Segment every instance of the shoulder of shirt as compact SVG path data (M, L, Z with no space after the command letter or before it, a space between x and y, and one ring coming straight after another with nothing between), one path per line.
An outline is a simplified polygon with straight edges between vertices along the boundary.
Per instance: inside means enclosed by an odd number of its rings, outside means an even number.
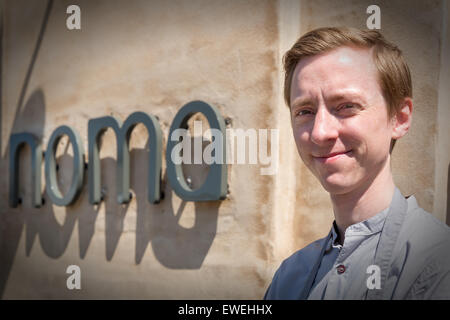
M415 198L412 196L407 199L408 205L408 210L402 227L399 236L403 243L407 242L416 248L416 254L422 254L431 258L433 256L446 259L450 259L450 254L448 254L448 247L450 244L450 227L419 206Z
M297 251L283 261L275 273L271 284L266 292L264 299L298 299L301 291L307 280L307 278L314 265L322 247L328 236L311 243L302 249Z
M303 248L297 251L283 261L279 269L283 270L290 269L296 269L305 265L302 263L305 262L309 268L315 261L311 261L312 256L319 253L325 241L327 240L328 236L323 237L325 238L321 238L309 244Z
M443 278L450 273L450 253L448 249L450 245L450 229L447 225L419 206L415 198L412 196L407 199L408 205L407 213L398 237L400 241L397 241L398 252L403 251L405 257L402 263L404 276L401 285L398 286L399 297L406 295L406 299L423 299L435 293L432 289L439 287ZM443 283L445 292L448 296L449 289L448 284ZM400 288L409 289L406 291L399 290ZM442 294L438 291L435 291L437 295Z
M419 206L415 197L412 196L407 199L408 205L408 212L406 216L405 215L404 228L402 229L408 229L408 227L413 227L414 231L418 231L418 236L422 236L426 235L431 236L433 234L440 237L431 237L430 241L433 239L450 240L450 227ZM409 230L411 234L413 230Z

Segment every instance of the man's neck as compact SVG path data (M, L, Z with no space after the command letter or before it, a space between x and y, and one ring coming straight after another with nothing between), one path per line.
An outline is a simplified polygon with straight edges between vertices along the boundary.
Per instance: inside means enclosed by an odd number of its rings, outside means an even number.
M368 219L385 209L390 205L394 193L395 187L390 169L389 160L386 165L376 177L366 185L345 194L330 194L334 212L335 218L339 233L339 243L343 245L345 237L345 231L349 226Z

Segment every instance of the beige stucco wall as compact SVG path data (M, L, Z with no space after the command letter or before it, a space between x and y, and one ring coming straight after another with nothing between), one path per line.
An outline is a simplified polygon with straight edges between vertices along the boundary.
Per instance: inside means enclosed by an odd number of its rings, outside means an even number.
M281 260L310 242L325 235L333 219L329 198L298 158L291 132L288 111L282 100L281 56L302 33L319 26L344 25L365 28L367 1L143 1L77 1L82 13L82 30L66 30L66 8L72 1L55 1L52 5L42 40L36 50L47 1L3 1L2 10L3 32L2 45L0 195L0 297L5 298L155 298L258 299L262 296ZM131 186L134 196L129 206L115 204L115 137L110 130L105 134L100 154L102 161L102 184L107 191L105 202L98 206L89 205L86 182L79 200L70 207L53 206L47 197L44 208L31 209L29 149L22 154L20 189L25 203L17 209L8 209L8 140L11 133L26 131L36 134L45 149L52 131L61 124L72 126L80 133L87 153L87 123L90 118L113 115L123 120L135 110L159 116L166 146L169 127L177 111L191 100L203 100L219 108L223 116L231 118L233 128L280 129L279 171L275 176L261 176L259 165L230 165L228 176L230 194L226 201L187 203L176 196L167 183L163 164L165 199L156 206L146 201L146 165L147 133L141 125L134 129L131 140ZM403 49L412 69L414 88L414 121L410 133L396 145L392 165L396 182L404 194L415 194L420 204L445 222L449 153L448 142L448 60L441 57L449 52L448 9L443 1L411 2L406 6L403 1L381 1L382 32ZM62 169L59 180L63 190L70 180L72 153L64 140L57 149ZM82 290L66 289L66 267L72 263L81 267ZM191 170L192 177L204 176L206 167Z

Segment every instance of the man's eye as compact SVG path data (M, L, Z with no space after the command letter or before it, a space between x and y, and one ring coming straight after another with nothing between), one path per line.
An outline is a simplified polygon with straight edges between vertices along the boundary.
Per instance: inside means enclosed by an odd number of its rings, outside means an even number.
M310 114L311 114L313 113L309 110L305 109L297 111L295 113L296 116L302 116Z
M358 106L352 103L346 103L344 104L343 104L339 106L338 105L337 111L342 111L349 110L351 111L358 108Z

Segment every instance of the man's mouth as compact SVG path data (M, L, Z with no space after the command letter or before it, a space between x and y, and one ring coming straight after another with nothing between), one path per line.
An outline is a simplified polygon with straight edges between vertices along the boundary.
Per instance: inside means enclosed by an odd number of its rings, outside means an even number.
M345 156L347 156L351 154L352 150L347 150L349 151L336 152L330 153L325 155L313 156L314 159L322 163L328 163L333 162Z

